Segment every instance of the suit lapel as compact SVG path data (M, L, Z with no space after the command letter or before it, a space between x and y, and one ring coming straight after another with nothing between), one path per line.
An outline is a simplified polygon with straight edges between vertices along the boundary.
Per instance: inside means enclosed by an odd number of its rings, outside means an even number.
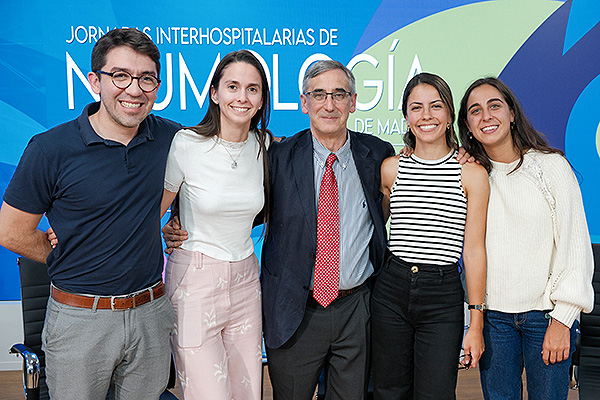
M310 232L314 232L315 247L316 245L316 221L317 219L315 202L314 174L312 136L308 129L298 140L292 151L292 174L295 181L298 194L298 200L303 208L307 223Z
M376 169L380 167L377 163L376 160L371 157L371 149L362 143L360 136L349 130L351 138L351 147L352 153L367 203L371 212L372 212L374 204L372 204L375 183Z

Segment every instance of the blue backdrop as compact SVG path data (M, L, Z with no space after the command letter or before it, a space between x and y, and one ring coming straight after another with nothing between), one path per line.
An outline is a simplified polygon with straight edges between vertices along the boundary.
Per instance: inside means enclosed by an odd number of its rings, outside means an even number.
M273 111L269 128L277 135L288 136L308 126L308 119L300 112L300 80L307 66L317 59L334 58L351 67L357 77L359 108L349 119L349 128L380 136L396 145L401 144L404 124L399 106L404 85L415 74L424 70L442 75L452 87L457 102L470 82L481 76L498 75L515 91L536 128L547 135L553 146L564 149L580 180L592 240L600 243L600 212L595 204L599 189L596 183L600 162L600 23L600 3L594 0L553 1L549 0L495 1L440 0L402 0L327 2L313 0L292 3L270 0L245 5L227 0L216 2L176 1L167 3L152 0L139 4L125 4L119 1L64 1L60 3L35 0L3 3L0 15L0 188L3 194L26 144L33 135L78 116L85 105L95 99L84 78L90 69L90 53L99 36L116 27L136 27L148 34L161 49L162 79L154 112L187 125L197 124L206 110L208 86L215 65L228 52L244 48L252 50L261 58L270 80ZM16 255L0 247L0 300L20 299ZM255 229L254 235L257 240L262 230Z

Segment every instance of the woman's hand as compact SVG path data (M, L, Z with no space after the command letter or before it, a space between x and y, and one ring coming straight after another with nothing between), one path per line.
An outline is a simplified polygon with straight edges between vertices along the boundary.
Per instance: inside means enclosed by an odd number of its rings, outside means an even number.
M553 364L565 360L569 357L570 347L570 328L563 324L552 318L550 325L548 327L544 338L542 350L542 356L543 360L546 365Z
M46 232L47 238L53 248L55 248L58 243L58 239L55 233L52 228L51 226Z
M474 157L469 154L464 148L465 147L459 147L458 149L458 153L456 157L456 158L459 163L459 164L463 165L468 162L474 162L476 161Z
M464 364L469 366L467 368L475 368L477 365L482 355L485 350L485 345L482 331L481 329L469 328L469 329L463 340L463 347L465 355Z
M405 145L399 150L398 155L405 157L409 157L414 153L414 149L409 146Z

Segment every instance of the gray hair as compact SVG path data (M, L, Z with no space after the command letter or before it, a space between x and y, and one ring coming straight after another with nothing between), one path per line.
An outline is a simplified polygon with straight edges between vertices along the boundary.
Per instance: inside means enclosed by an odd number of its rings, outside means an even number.
M328 71L338 69L343 71L346 75L348 80L350 94L356 93L356 89L355 80L353 73L346 67L341 63L337 61L331 60L322 60L314 63L306 72L303 79L302 88L302 92L305 93L308 91L309 81L319 75Z

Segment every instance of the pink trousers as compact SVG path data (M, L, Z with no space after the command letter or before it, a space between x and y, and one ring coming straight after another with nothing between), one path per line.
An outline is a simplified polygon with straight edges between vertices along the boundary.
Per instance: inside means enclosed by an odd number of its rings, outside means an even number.
M258 262L254 254L246 259L238 262L230 262L213 259L199 252L175 249L168 261L166 269L167 292L175 312L175 326L171 338L171 347L175 360L180 391L184 400L202 399L229 400L260 400L262 364L262 347L261 296Z

